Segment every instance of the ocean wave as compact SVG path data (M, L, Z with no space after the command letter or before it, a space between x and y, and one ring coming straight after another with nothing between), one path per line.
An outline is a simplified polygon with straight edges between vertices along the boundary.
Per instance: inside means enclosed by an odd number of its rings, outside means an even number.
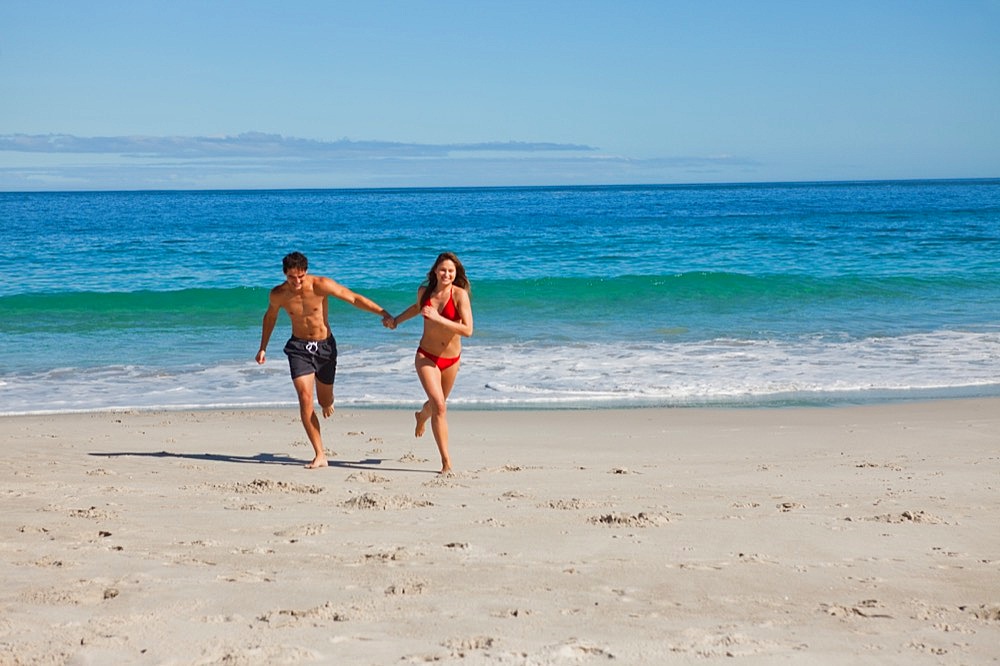
M823 276L787 274L757 275L729 272L691 272L665 275L577 276L476 281L473 285L473 301L477 315L489 320L531 323L542 319L558 336L560 325L573 328L581 324L613 318L620 309L655 314L675 313L703 318L735 312L751 317L803 311L839 315L868 310L900 312L907 318L913 313L939 304L968 309L990 322L994 313L1000 318L1000 305L984 313L984 305L995 301L1000 289L1000 271L971 275L902 276L858 275ZM61 331L83 333L95 331L241 329L258 327L269 296L267 287L230 287L156 291L62 292L0 296L0 334L35 333L38 320L59 320ZM416 284L396 284L363 290L364 294L395 312L412 302ZM335 319L343 306L336 303L331 311Z
M462 369L451 402L454 406L483 408L729 405L824 404L976 394L1000 395L1000 330L948 331L844 341L817 336L790 341L725 338L678 344L655 343L639 344L578 343L565 345L468 343L463 353ZM294 406L294 395L283 358L260 366L250 360L164 369L135 365L115 365L86 369L65 367L41 372L8 373L0 377L0 402L4 414L124 409ZM413 349L388 344L370 348L348 350L340 357L336 392L338 405L354 407L414 407L425 399L412 369Z

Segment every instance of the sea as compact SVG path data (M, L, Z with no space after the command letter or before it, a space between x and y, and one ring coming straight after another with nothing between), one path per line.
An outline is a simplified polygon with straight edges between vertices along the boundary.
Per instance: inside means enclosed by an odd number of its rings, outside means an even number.
M449 404L460 410L828 406L1000 395L1000 180L986 180L414 189L0 193L0 415L123 410L287 407L296 404L282 347L291 326L282 312L263 366L255 362L269 289L283 281L281 258L293 250L307 254L311 273L328 276L396 313L411 305L438 252L454 251L471 279L475 334L464 341L461 371ZM335 400L339 408L413 408L425 399L412 367L421 328L419 317L388 331L376 316L333 299L329 316L340 351Z

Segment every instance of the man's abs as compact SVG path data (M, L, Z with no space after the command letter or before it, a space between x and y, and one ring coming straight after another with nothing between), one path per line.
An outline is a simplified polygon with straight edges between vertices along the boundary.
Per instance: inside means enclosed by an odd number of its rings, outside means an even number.
M331 332L327 324L327 310L324 303L314 304L310 299L303 303L291 303L285 308L291 321L293 336L304 340L325 340L330 336Z
M293 319L292 326L292 336L304 340L324 340L330 337L331 333L329 327L322 322L317 326L306 323L296 323Z

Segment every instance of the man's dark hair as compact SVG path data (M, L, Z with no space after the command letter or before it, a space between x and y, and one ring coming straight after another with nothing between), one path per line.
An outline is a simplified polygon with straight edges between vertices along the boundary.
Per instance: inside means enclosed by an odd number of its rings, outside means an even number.
M283 272L287 274L289 270L294 269L308 270L308 261L306 256L299 252L292 252L284 257L282 262L283 268Z

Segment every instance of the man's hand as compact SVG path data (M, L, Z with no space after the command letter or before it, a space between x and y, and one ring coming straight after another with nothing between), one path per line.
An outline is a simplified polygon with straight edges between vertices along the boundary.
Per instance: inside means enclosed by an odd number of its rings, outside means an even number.
M261 365L264 364L266 359L265 350L261 349L256 355L256 362Z

